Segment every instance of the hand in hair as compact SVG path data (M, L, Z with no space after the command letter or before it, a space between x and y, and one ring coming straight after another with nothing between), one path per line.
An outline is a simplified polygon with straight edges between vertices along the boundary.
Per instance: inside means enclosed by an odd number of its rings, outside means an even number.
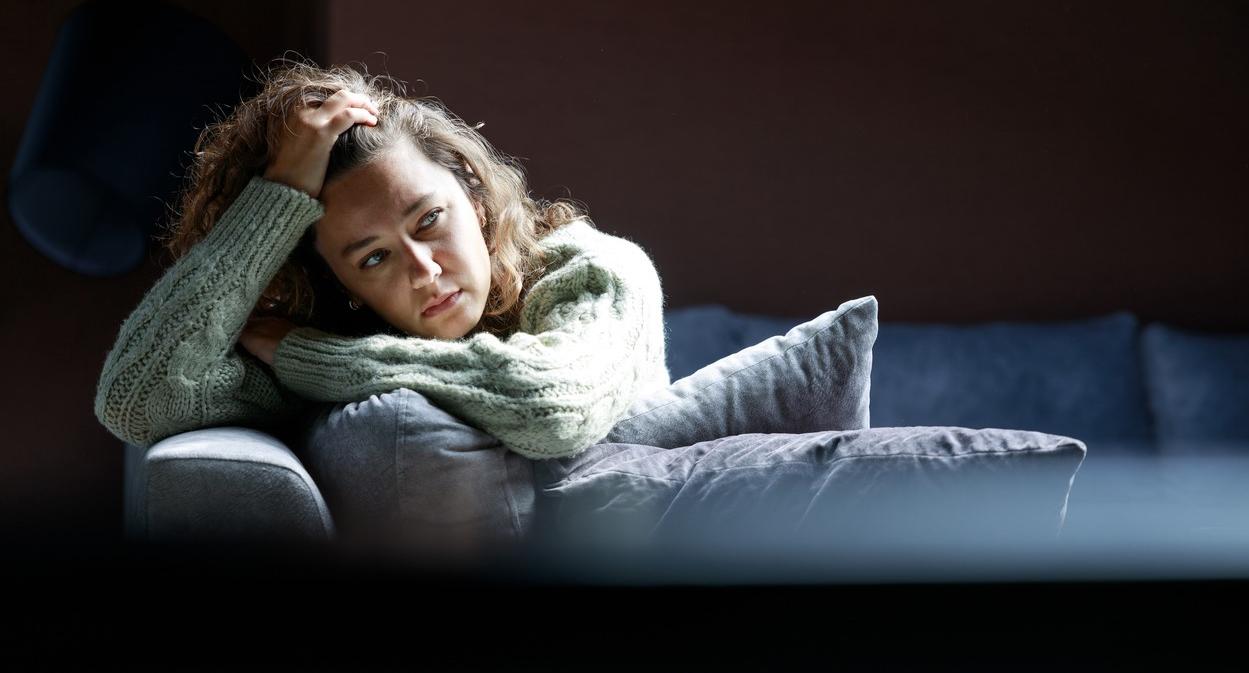
M378 109L367 96L342 88L315 107L310 105L297 108L285 119L285 128L273 159L262 176L266 179L284 184L307 193L314 198L318 197L323 186L331 150L338 137L358 122L374 127L378 122Z
M296 327L295 323L281 317L258 317L249 319L237 342L245 349L271 367L273 366L274 355L279 344L289 331Z

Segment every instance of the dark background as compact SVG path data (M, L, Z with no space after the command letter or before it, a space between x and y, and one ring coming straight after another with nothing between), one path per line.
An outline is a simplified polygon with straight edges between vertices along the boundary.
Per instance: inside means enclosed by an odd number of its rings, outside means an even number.
M1249 7L1243 2L741 2L672 4L646 0L621 5L549 0L539 3L261 2L181 0L175 3L216 24L261 65L291 49L324 65L357 62L409 82L411 94L436 96L527 167L535 195L578 199L604 231L634 239L651 253L664 280L668 308L715 301L737 310L807 319L856 296L877 295L882 321L1046 320L1087 317L1119 310L1194 328L1248 331L1249 183ZM121 535L122 444L99 425L90 409L100 368L122 321L161 272L162 257L153 249L145 266L118 278L79 277L42 257L18 234L6 210L0 214L2 352L7 357L0 504L7 529L50 540L113 540ZM6 180L60 24L79 1L4 2L0 31L6 106L0 120L0 155ZM160 114L160 91L135 104L137 114Z

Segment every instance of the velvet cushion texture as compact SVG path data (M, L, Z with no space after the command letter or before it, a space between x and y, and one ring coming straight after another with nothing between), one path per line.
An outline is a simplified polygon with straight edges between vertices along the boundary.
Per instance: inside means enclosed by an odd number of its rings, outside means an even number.
M1152 323L1143 330L1142 341L1146 376L1159 443L1167 450L1193 450L1197 447L1228 446L1249 442L1249 334L1226 334L1200 333Z
M915 426L948 426L1014 428L1061 434L1091 442L1147 446L1153 443L1153 431L1140 364L1136 318L1126 312L1091 319L1040 324L1003 322L960 325L889 323L882 325L875 347L871 400L873 425L884 427Z
M310 420L308 434L301 443L311 472L321 487L343 537L382 538L397 528L416 538L434 539L453 529L467 537L486 540L518 539L529 530L534 512L535 468L543 484L562 478L565 459L530 461L508 450L499 441L437 407L418 392L402 389L357 402L325 406ZM876 300L867 297L843 303L837 309L715 362L692 375L637 400L604 441L624 441L669 449L727 435L755 432L796 432L867 427L872 344L876 331Z
M532 462L506 448L500 441L432 404L424 395L408 389L399 389L357 402L321 406L319 415L308 424L308 432L302 444L305 461L320 487L343 538L372 543L390 541L416 545L461 542L468 546L503 543L523 538L531 522L534 494Z
M641 444L663 448L674 448L722 437L746 433L786 432L793 433L864 428L869 426L869 388L877 326L877 300L870 296L844 302L836 309L724 357L636 401L603 442ZM683 332L680 326L669 326L670 339Z
M600 443L569 462L567 478L543 491L550 508L540 519L541 538L552 545L633 547L639 544L753 546L776 544L837 547L881 544L1053 542L1061 530L1069 491L1087 449L1082 442L1071 438L1028 431L947 427L902 427L804 433L742 434L669 450L640 445Z
M320 490L293 452L279 438L261 431L239 427L212 427L181 433L163 440L146 450L127 444L127 454L134 457L127 469L128 509L141 520L130 522L130 533L154 539L247 539L265 541L293 538L324 540L335 535L335 525Z

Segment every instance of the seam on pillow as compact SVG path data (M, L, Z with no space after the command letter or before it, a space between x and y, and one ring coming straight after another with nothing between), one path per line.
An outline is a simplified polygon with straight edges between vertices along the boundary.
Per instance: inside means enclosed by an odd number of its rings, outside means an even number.
M685 483L686 480L663 477L652 475L644 475L613 468L595 471L591 474L579 476L574 478L567 478L555 484L555 487L559 487L573 484L590 479L598 475L605 474L617 474L661 481L678 484Z
M940 456L922 453L914 453L879 455L859 455L843 456L822 465L837 461L871 459L885 459L898 457L917 458L925 458L937 460L993 455L1019 454L1020 450L996 450ZM686 480L633 473L618 469L605 469L559 482L557 486L569 485L604 473L620 474L683 484ZM752 469L764 467L774 467L784 465L812 465L811 461L791 460L783 460L745 465L735 465L716 470L716 474L741 469ZM1075 445L1063 444L1057 447L1040 447L1027 451L1031 453L1055 453Z
M735 371L725 375L720 379L705 386L692 391L691 395L697 395L710 388L721 384L727 379L741 373L767 363L777 358L782 357L792 350L807 345L821 334L831 329L842 318L851 311L847 310L846 312L838 316L825 327L816 331L807 339L788 348L781 352ZM676 403L685 401L684 397L663 404L617 422L617 426ZM851 310L860 306L856 305Z
M510 450L504 447L502 453L498 454L504 469L504 479L501 485L505 502L508 508L509 520L512 525L513 531L517 539L523 538L524 534L519 515L518 508L514 501L511 486L513 482L511 461L508 460L506 454ZM493 451L496 449L489 449Z
M859 459L901 457L924 457L941 458L966 457L988 455L1016 454L1025 451L1029 453L1046 452L1054 452L1074 448L1078 445L1064 442L1054 446L1044 447L1035 447L1028 449L1015 449L976 451L965 453L953 454L946 456L935 456L925 453L903 453L883 455L854 455L844 456L843 459Z

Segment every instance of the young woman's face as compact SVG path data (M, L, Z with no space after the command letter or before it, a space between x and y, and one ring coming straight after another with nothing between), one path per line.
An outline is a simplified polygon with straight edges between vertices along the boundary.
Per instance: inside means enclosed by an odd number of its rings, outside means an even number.
M484 212L477 209L450 171L430 161L408 140L371 163L348 172L324 185L320 197L326 213L315 225L316 250L357 302L369 307L390 324L412 336L455 340L471 332L483 315L491 279L491 263L482 231ZM440 298L459 292L433 314L425 310Z

